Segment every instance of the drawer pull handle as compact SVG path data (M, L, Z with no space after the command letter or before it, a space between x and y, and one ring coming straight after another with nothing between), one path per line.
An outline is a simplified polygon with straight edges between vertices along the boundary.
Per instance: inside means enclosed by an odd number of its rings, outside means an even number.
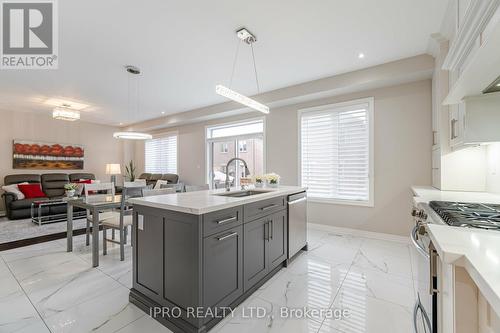
M259 208L263 211L265 211L271 209L276 206L277 206L276 204L272 204L264 207Z
M217 238L218 241L220 241L233 237L237 235L237 232L233 232L231 233Z
M216 223L220 225L221 224L223 224L235 221L237 220L237 217L235 216L232 217L216 221Z

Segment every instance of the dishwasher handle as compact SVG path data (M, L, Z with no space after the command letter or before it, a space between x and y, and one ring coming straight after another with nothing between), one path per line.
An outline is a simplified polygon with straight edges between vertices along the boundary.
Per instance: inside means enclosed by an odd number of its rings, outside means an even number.
M307 200L307 197L304 197L294 200L288 202L289 205L298 204L296 203L302 202Z

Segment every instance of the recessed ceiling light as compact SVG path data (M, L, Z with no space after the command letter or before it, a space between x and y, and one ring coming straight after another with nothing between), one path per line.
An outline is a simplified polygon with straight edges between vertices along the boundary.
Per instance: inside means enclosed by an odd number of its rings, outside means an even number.
M364 53L359 53L358 56L359 59L363 59L365 57Z
M161 114L165 114L165 111L162 111Z
M500 87L500 83L499 83L495 85L498 87Z
M124 124L121 122L118 124L121 126Z

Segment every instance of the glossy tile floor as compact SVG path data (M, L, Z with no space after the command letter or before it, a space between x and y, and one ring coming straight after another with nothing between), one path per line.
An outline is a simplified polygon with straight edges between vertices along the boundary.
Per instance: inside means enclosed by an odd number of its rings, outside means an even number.
M310 251L299 256L288 268L284 268L234 311L233 315L224 319L211 332L237 333L274 332L342 332L347 333L412 332L411 313L415 297L408 244L333 234L310 228L309 233ZM74 239L75 250L72 254L65 251L66 239L8 251L0 252L0 332L144 332L171 332L128 302L128 290L131 286L131 247L126 247L126 261L120 263L118 247L112 243L107 256L101 256L99 269L91 269L91 248L84 246L84 236L79 236ZM300 311L304 308L319 310L306 319ZM296 311L294 316L285 317L281 309L292 309L287 312ZM334 319L340 311L346 311L348 315L340 319ZM264 318L254 318L265 312Z

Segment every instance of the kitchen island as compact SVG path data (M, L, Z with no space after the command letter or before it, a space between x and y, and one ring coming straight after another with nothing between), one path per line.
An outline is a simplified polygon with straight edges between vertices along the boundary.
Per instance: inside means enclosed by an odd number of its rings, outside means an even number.
M283 267L288 261L288 222L287 196L302 192L306 188L281 186L277 188L253 189L245 191L226 190L201 191L131 199L134 206L133 241L133 287L130 293L130 301L175 332L206 332Z

